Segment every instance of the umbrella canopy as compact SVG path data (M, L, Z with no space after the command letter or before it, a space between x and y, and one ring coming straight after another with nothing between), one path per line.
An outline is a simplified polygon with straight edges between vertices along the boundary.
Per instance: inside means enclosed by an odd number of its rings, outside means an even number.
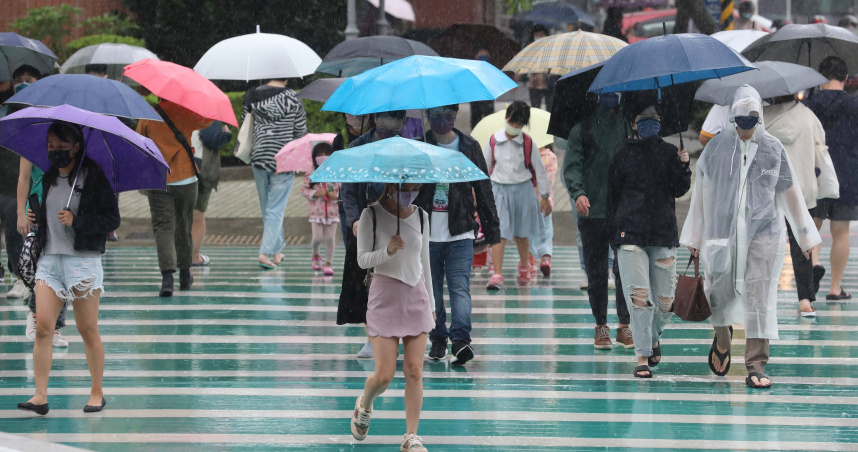
M218 120L237 127L237 121L229 98L209 80L189 68L168 62L146 59L125 67L124 76L136 81L160 98L168 100L208 119Z
M596 93L646 90L654 90L671 85L727 76L746 71L756 69L751 63L729 47L712 37L700 34L688 33L656 37L635 43L623 48L607 61L601 71L596 77L589 90Z
M480 61L424 56L412 56L385 65L348 79L338 88L325 104L321 110L343 112L355 115L396 110L421 109L481 100L493 100L518 86L515 82L490 64Z
M563 74L595 64L608 59L628 44L618 39L600 34L580 31L550 36L540 39L532 43L519 53L504 67L502 71L510 71L518 73L536 73Z
M120 82L89 75L75 74L56 74L41 79L8 99L6 103L39 107L54 107L64 105L69 105L91 112L131 119L147 119L162 121L161 117L149 104L144 98L131 88Z
M330 182L427 183L454 183L488 179L487 175L480 170L473 162L460 152L401 137L394 137L335 152L316 170L308 178L315 183Z
M345 78L323 78L315 81L306 86L297 93L297 98L320 102L326 102L337 88L347 79ZM405 116L412 118L423 118L422 110L408 109Z
M547 132L551 114L544 110L537 108L531 108L530 124L522 129L523 131L532 137L534 143L540 148L550 145L554 142L554 137ZM471 136L484 147L488 143L492 135L505 127L505 111L499 111L482 119L471 132Z
M817 24L797 25L787 25L773 33L757 40L742 52L744 56L753 61L782 61L817 68L823 59L829 56L838 56L846 61L850 73L855 72L858 67L858 36L844 28L823 24Z
M220 41L208 50L194 67L195 71L212 80L240 80L281 79L293 77L301 77L314 73L321 62L321 58L308 46L299 40L283 35L257 32Z
M439 56L436 52L426 45L420 42L393 36L373 36L348 40L337 45L324 57L321 65L315 71L341 77L350 77L392 61L414 55Z
M15 70L23 65L28 65L34 67L43 75L51 73L58 58L50 49L41 42L37 40L23 37L13 32L0 33L0 80L7 81L12 80L12 75Z
M286 144L275 156L276 168L276 173L289 172L303 172L310 173L314 171L315 167L312 161L312 152L313 148L317 143L322 142L332 143L337 134L329 133L316 134L308 133L302 137Z
M525 14L519 17L519 20L528 21L550 26L563 25L586 26L591 30L597 27L596 21L585 11L564 1L552 1L534 4L532 10Z
M433 38L428 42L429 46L438 52L440 56L463 59L475 59L477 51L484 49L489 52L489 63L500 69L509 62L521 49L520 44L494 26L482 24L466 24L458 23L452 25L441 33Z
M389 14L398 19L414 22L416 21L416 16L412 6L407 0L385 0L385 13ZM379 0L368 0L370 4L379 9Z
M738 52L742 52L750 45L762 37L767 36L769 33L757 30L730 30L726 31L723 31L712 34L711 37L717 39Z
M47 158L47 130L54 121L59 120L80 125L83 131L86 156L95 162L104 172L115 192L119 192L144 189L165 189L169 167L153 141L138 134L123 124L116 118L91 112L67 105L45 108L29 107L0 119L0 146L20 155L46 172L51 166Z
M605 62L603 61L594 65L570 72L559 79L556 86L555 99L553 104L547 133L561 138L567 139L572 128L585 117L589 115L595 107L597 97L588 92L589 87L595 79Z
M762 99L767 99L789 95L827 83L829 80L811 68L790 63L767 61L755 62L760 71L750 71L719 79L707 80L697 91L695 99L722 105L730 105L736 89L745 84L749 85L757 90Z
M159 59L154 53L142 47L117 43L103 43L82 48L69 57L60 69L60 74L84 74L86 65L93 64L102 64L107 65L107 74L110 79L119 80L122 76L124 67L128 65L147 58L155 60Z

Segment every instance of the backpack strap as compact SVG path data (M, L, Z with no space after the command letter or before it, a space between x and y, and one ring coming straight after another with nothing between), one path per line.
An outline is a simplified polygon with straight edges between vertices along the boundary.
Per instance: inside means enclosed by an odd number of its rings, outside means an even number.
M495 152L496 140L493 134L490 139L489 144L491 152L491 160L489 170L489 175L490 177L493 172L493 170L495 166L496 161L495 158Z
M534 187L537 187L537 182L535 170L532 164L532 156L533 142L531 137L527 134L523 132L524 150L524 157L525 167L531 172L532 178L532 183Z
M176 139L186 151L191 161L191 162L195 177L200 178L200 175L194 157L194 152L183 133L178 129L169 117L163 110L160 105L156 104L153 108L157 111L164 121L174 134Z

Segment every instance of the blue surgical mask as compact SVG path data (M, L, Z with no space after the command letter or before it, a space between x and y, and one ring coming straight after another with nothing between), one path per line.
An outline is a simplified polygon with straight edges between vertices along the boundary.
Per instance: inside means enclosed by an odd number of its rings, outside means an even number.
M755 128L759 121L759 117L755 116L748 115L746 116L736 116L734 119L737 126L742 129L747 131L751 130Z
M599 95L598 101L599 105L606 109L617 109L619 106L619 95L616 93L605 93Z
M751 20L753 16L753 14L749 13L743 13L742 12L741 17L747 20Z
M415 200L419 193L418 191L407 191L409 192L393 191L393 197L400 205L403 210L407 209Z
M654 119L645 119L637 122L637 132L640 137L645 139L657 136L661 129L661 125L659 121Z
M27 83L21 83L15 86L15 93L17 93L28 87L30 85Z
M481 55L477 57L477 60L487 62L489 62L489 56L487 55Z

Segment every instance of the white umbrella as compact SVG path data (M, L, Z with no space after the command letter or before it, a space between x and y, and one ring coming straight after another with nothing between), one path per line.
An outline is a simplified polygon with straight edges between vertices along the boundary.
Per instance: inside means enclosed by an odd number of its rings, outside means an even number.
M406 0L385 0L385 12L399 19L415 22L416 18L412 5ZM379 0L368 0L370 4L371 4L377 8L379 7Z
M740 53L744 51L749 45L758 39L769 34L766 32L755 30L730 30L728 31L723 31L712 34L711 36Z
M103 43L82 48L73 54L60 68L60 73L67 74L85 74L85 66L91 64L102 64L107 65L109 79L117 80L121 78L124 67L131 64L148 58L158 60L157 55L142 47L118 43Z
M284 35L260 33L257 29L257 33L230 38L218 43L208 50L194 67L195 71L212 80L255 80L300 77L312 74L323 60L308 46L300 41Z

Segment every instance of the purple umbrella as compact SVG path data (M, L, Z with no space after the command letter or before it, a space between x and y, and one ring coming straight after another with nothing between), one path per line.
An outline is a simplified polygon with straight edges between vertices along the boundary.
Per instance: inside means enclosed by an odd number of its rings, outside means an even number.
M153 141L138 134L120 122L117 118L91 112L67 105L45 108L29 107L0 119L0 146L20 155L46 172L51 166L47 158L47 130L54 121L59 120L82 126L85 143L85 155L96 163L105 173L115 192L119 192L144 189L166 189L166 177L169 167Z

